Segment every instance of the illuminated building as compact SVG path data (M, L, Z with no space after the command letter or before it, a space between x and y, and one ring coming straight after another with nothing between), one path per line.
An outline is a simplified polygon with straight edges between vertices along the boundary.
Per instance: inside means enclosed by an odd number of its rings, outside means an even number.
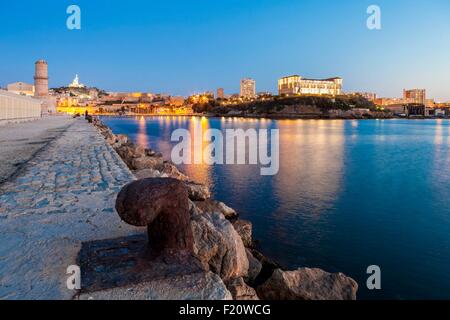
M303 78L297 75L280 78L278 84L278 89L279 95L294 95L298 94L313 95L331 95L333 96L342 94L342 89L343 79L338 77L326 79L311 79Z
M252 79L248 78L244 79L242 79L240 83L240 96L244 98L255 98L256 96L256 81Z
M224 97L224 89L222 88L218 88L217 91L217 99L223 99Z
M173 106L180 107L184 105L185 101L184 97L180 96L170 96L169 100L169 104Z
M356 92L352 94L356 96L360 96L368 100L369 101L373 101L377 100L377 95L376 93L364 92Z
M405 101L409 101L411 103L422 104L426 105L426 90L424 89L414 89L408 90L404 89L403 92L403 98Z

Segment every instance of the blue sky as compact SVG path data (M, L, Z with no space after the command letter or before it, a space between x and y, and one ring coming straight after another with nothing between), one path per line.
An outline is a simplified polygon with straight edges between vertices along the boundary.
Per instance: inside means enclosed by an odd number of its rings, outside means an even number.
M338 1L324 0L179 0L165 1L143 0L116 1L100 0L42 0L38 1L10 1L3 3L0 13L0 86L16 81L32 82L34 61L42 57L49 62L51 86L66 85L78 73L83 83L110 90L160 92L186 95L196 92L224 87L227 94L237 92L240 78L249 77L256 79L258 91L276 91L278 78L292 73L315 78L338 76L343 77L345 91L375 91L381 96L400 96L403 88L422 87L428 89L428 95L439 100L450 100L450 2L446 0L342 0ZM380 5L382 12L382 30L372 32L366 28L366 8L372 4ZM78 4L82 11L82 28L79 32L66 29L66 8L71 4Z

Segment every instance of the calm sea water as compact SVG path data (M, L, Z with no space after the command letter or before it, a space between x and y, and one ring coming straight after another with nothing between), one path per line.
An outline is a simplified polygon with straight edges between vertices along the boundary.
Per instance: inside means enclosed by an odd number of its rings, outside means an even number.
M260 176L258 166L237 165L229 166L192 165L181 168L193 178L210 185L217 199L226 202L254 224L254 234L265 254L291 269L304 266L322 268L331 272L344 272L357 280L360 286L359 299L450 299L450 123L446 120L421 120L345 121L220 119L212 118L201 121L204 128L267 128L280 130L280 171L275 177ZM106 117L102 120L117 133L127 134L136 142L160 151L169 159L172 146L170 136L176 128L192 129L195 121L189 117L148 117L124 118ZM382 291L370 291L366 289L366 270L369 265L380 265L382 273Z

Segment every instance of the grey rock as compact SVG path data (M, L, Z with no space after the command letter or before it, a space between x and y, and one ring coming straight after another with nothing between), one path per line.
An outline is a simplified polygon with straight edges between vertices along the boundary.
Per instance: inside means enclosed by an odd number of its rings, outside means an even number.
M188 176L179 171L177 167L173 164L169 162L165 162L157 169L160 171L164 174L165 174L169 177L183 181L187 182L190 180Z
M163 161L162 158L156 157L151 157L145 156L147 157L136 158L131 161L132 167L134 170L153 169L157 170L158 167L162 165Z
M246 249L247 256L249 263L249 269L247 277L244 279L249 283L254 283L254 282L260 273L262 269L262 265L260 261L256 259L250 251L251 250Z
M248 273L249 263L243 242L231 224L222 214L218 213L207 214L201 213L191 202L191 226L194 237L194 253L199 259L205 267L209 267L211 271L219 275L225 281L235 278L242 277L246 277Z
M128 143L129 141L129 140L128 136L122 134L118 134L117 136L116 134L116 144L122 145Z
M294 271L283 271L280 269L275 270L271 277L262 285L257 288L258 296L265 300L355 300L358 287L357 283L352 278L348 277L341 273L330 274L320 269L301 268Z
M133 172L137 179L154 178L165 178L169 177L165 174L162 174L160 171L152 169L141 169L143 170L138 170Z
M143 146L139 145L135 145L134 148L133 153L133 157L136 158L141 158L147 156L147 149Z
M209 188L205 185L193 182L186 182L185 184L187 188L189 196L189 200L190 199L194 201L203 201L208 199L212 196L211 195Z
M217 212L222 213L225 217L227 219L232 219L237 217L237 214L235 210L229 207L225 204L222 202L217 201L212 199L208 199L204 201L199 201L195 203L196 205L202 212L207 213Z
M228 289L232 295L234 300L259 300L259 298L255 290L244 282L243 278L240 278L242 277L231 280L227 285Z
M117 147L115 147L116 152L117 152L126 164L130 167L132 166L133 157L134 153L134 146L131 144L124 144Z
M252 234L252 224L250 221L244 220L240 220L240 219L233 222L233 225L235 229L242 239L245 246L246 247L252 247L253 243Z

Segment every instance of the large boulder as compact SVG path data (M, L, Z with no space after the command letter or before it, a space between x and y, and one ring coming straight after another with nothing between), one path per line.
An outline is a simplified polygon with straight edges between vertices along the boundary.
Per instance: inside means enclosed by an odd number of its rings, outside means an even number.
M101 133L104 137L109 145L113 145L116 141L116 137L112 132L112 131L108 129L108 130L103 129L101 132Z
M247 283L253 284L261 272L263 267L261 262L254 257L250 250L246 249L247 256L249 263L249 268L247 277L245 279Z
M194 201L203 201L208 199L211 197L211 193L208 187L202 184L197 183L193 182L185 182L185 184L187 188L189 196L189 200L190 199Z
M189 177L184 174L178 170L178 168L173 164L169 162L165 161L158 168L158 170L169 177L183 181L187 182L190 181Z
M129 143L129 139L128 136L121 134L117 134L119 135L115 135L115 139L116 138L114 143L113 146L115 149L125 144Z
M219 275L225 281L241 277L246 277L248 273L249 263L243 242L229 221L220 213L216 212L209 214L201 213L191 202L191 226L194 239L194 252L206 268L207 267L213 272Z
M134 145L133 152L133 157L136 158L141 158L147 156L148 152L147 151L148 149L141 145Z
M160 171L152 169L141 169L143 170L138 170L133 172L133 173L137 179L156 178L167 178L168 176L164 174L163 175Z
M245 283L242 277L231 280L227 285L228 289L232 295L234 300L259 300L256 291Z
M116 151L126 164L130 167L132 166L132 162L134 157L134 145L130 143L128 143L119 146L115 148Z
M145 157L136 158L132 159L131 164L131 165L134 170L153 169L157 170L157 168L163 164L163 159L159 157L155 157L143 156Z
M237 232L241 237L243 241L245 247L252 247L253 245L252 232L252 223L249 221L239 219L232 223L234 227Z
M199 210L200 210L205 213L209 213L216 212L222 213L225 217L225 218L229 220L233 219L237 217L237 214L235 210L229 207L225 204L222 202L217 201L212 199L206 199L208 200L195 202L195 203Z
M262 285L257 288L257 292L260 297L265 300L355 300L358 287L357 283L352 278L348 277L341 273L330 274L320 269L301 268L294 271L283 271L280 269L275 270L270 278Z

